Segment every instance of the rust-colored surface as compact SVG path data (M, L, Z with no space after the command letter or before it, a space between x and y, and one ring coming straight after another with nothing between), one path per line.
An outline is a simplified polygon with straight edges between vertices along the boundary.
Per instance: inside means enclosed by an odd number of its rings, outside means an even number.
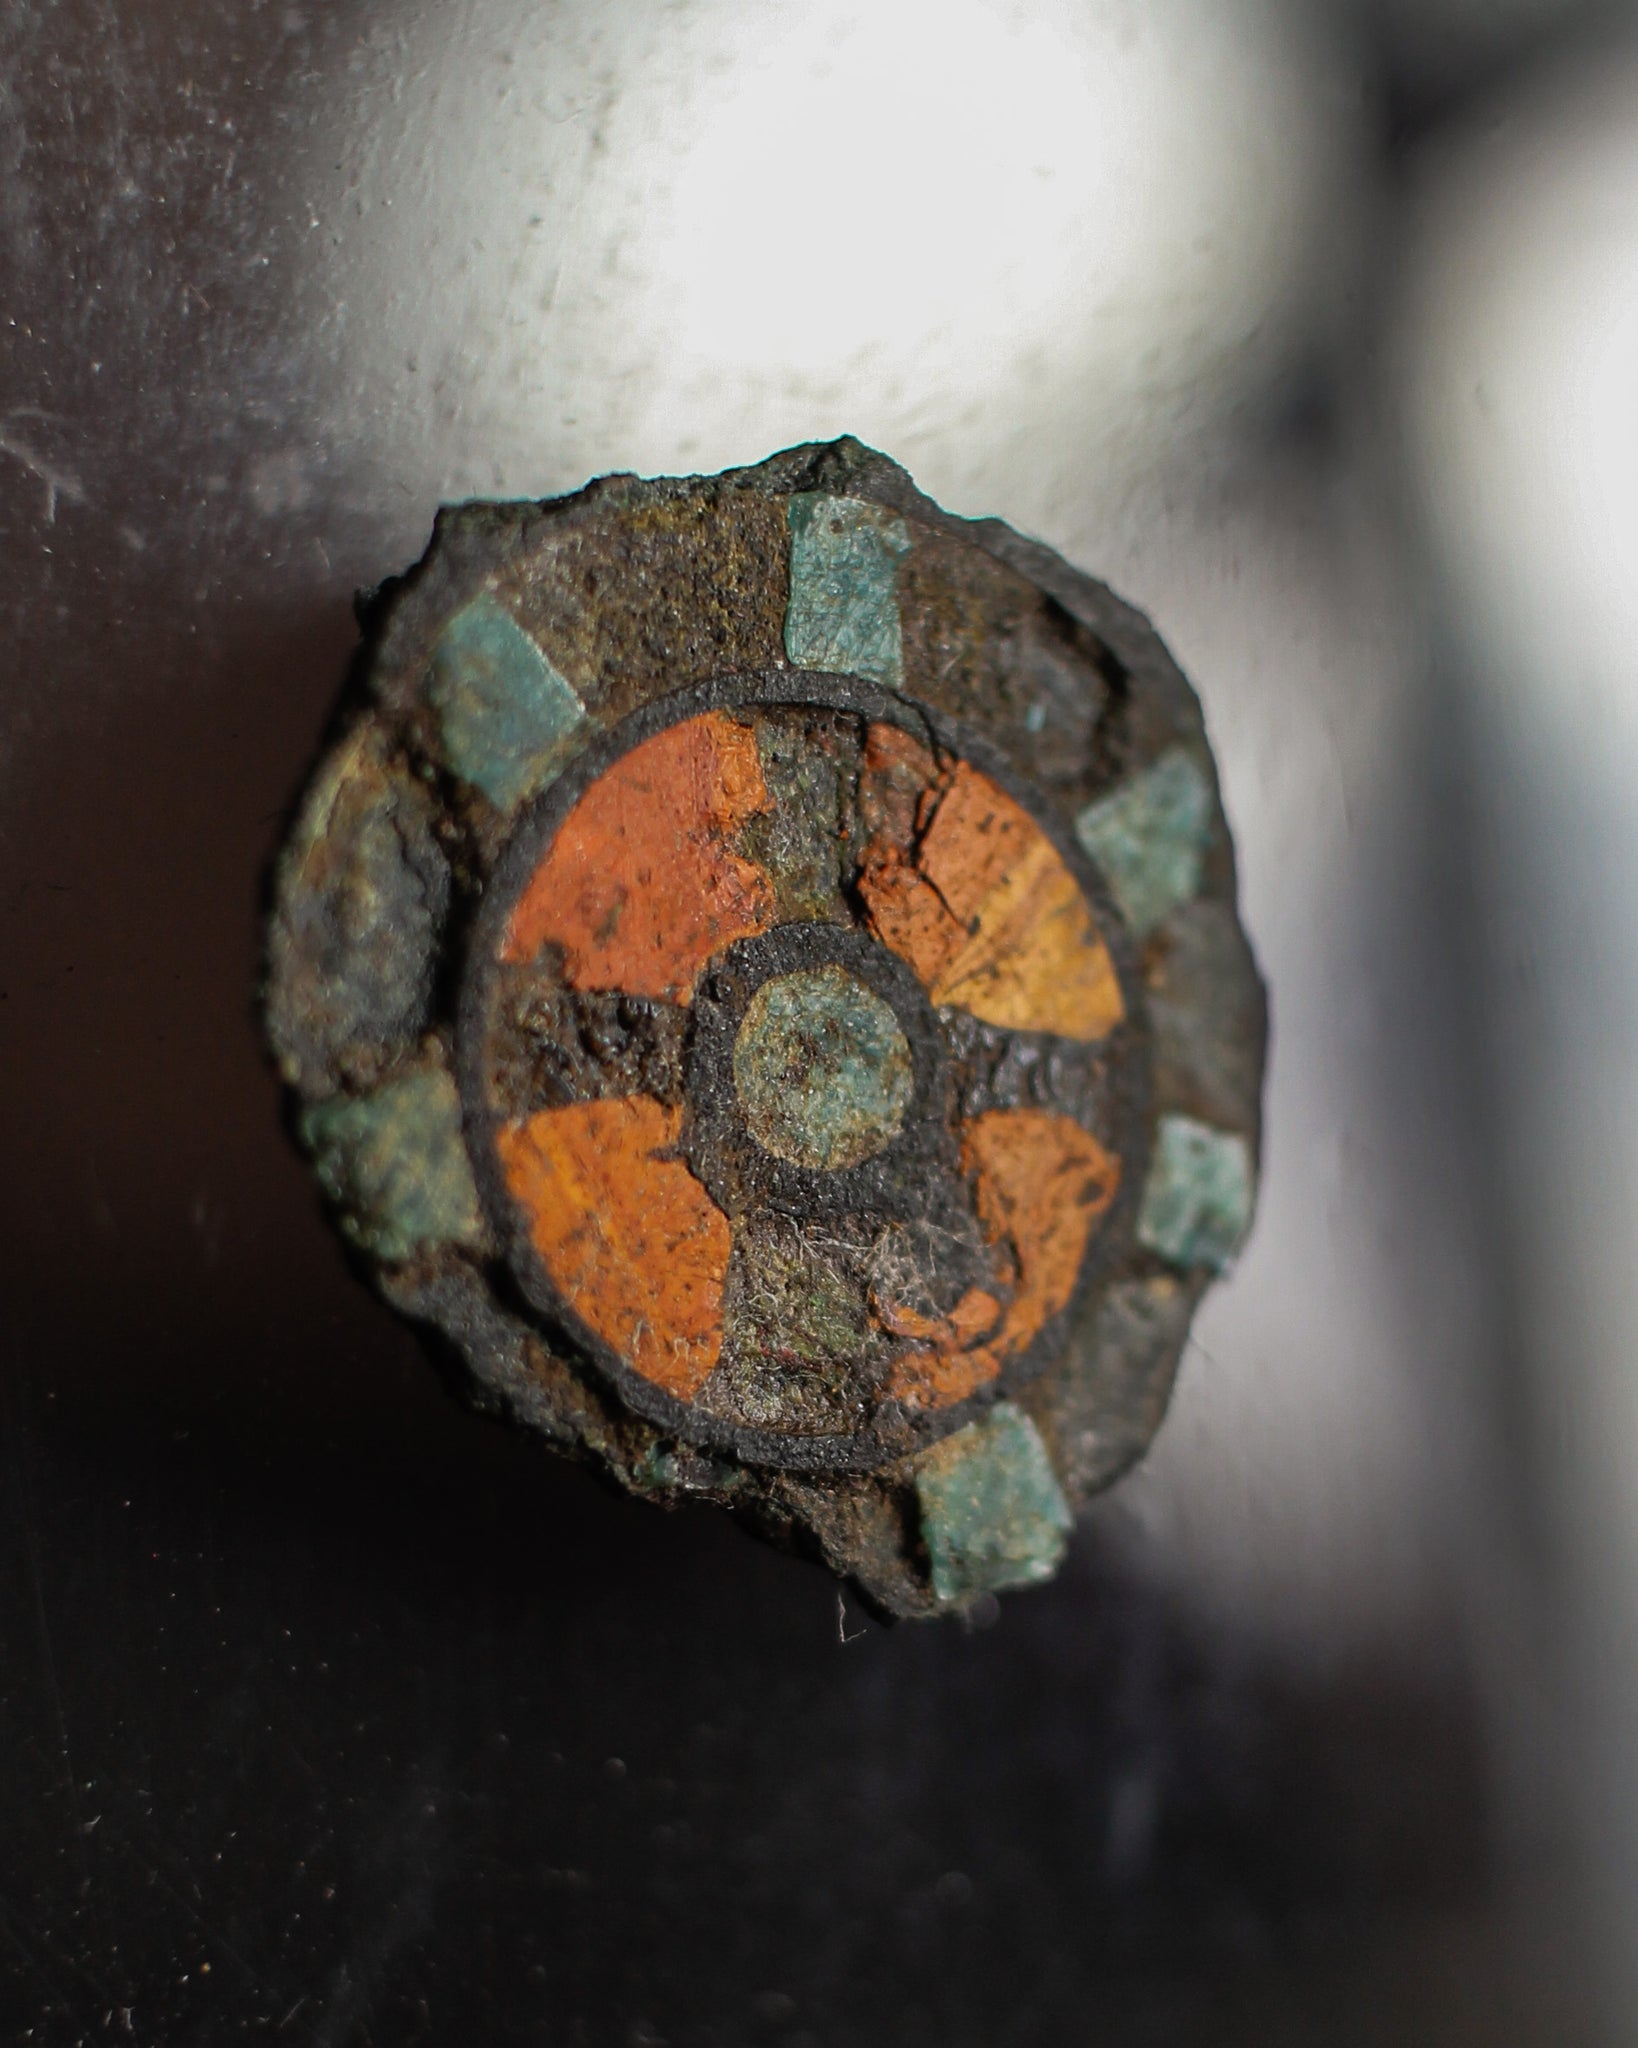
M937 1410L961 1402L998 1376L1002 1363L992 1347L978 1346L971 1350L933 1349L911 1353L896 1361L888 1380L888 1394L912 1407Z
M1001 1303L994 1295L983 1289L971 1287L946 1317L934 1316L873 1296L872 1304L877 1320L894 1335L962 1346L971 1344L993 1328L1001 1314Z
M895 1362L887 1391L910 1406L937 1409L958 1403L999 1375L1008 1359L1020 1353L1071 1298L1092 1231L1114 1198L1120 1179L1120 1161L1070 1119L1050 1111L1024 1109L988 1112L969 1123L964 1134L964 1160L974 1179L977 1211L990 1241L1008 1246L1015 1271L1015 1289L997 1328L998 1302L987 1293L971 1289L943 1324L878 1304L878 1317L893 1333L930 1341Z
M861 753L860 818L869 838L877 848L907 850L914 840L925 807L929 812L949 778L926 747L901 727L878 722L868 725Z
M1003 1306L992 1293L971 1287L945 1319L935 1319L887 1304L878 1305L880 1320L896 1334L928 1341L929 1347L896 1360L889 1382L889 1394L911 1405L926 1408L943 1408L963 1399L1000 1374L1002 1360L994 1347L980 1341L994 1330Z
M583 1102L539 1112L498 1132L497 1147L508 1186L527 1216L533 1243L557 1288L586 1324L646 1379L682 1400L691 1400L718 1360L722 1339L722 1296L731 1247L728 1221L681 1159L668 1156L680 1135L682 1112L646 1096Z
M590 787L572 809L515 907L501 955L508 960L530 959L550 942L563 948L565 981L573 988L688 1001L704 962L728 943L766 930L773 911L773 892L763 870L731 849L730 839L751 817L769 807L754 733L719 712L681 722L633 748Z
M978 1215L991 1240L1009 1242L1018 1270L1016 1291L994 1345L1005 1356L1021 1350L1070 1299L1093 1227L1112 1203L1120 1181L1120 1161L1067 1116L1039 1109L988 1111L967 1125L963 1143L965 1161L975 1177Z
M1079 885L1050 840L1017 803L988 777L961 761L944 789L926 785L912 815L903 782L920 749L901 735L882 750L888 771L877 776L879 826L866 854L859 884L876 935L912 964L935 1004L957 1007L1003 1028L1049 1032L1088 1043L1104 1037L1121 1021L1125 1010L1114 966Z

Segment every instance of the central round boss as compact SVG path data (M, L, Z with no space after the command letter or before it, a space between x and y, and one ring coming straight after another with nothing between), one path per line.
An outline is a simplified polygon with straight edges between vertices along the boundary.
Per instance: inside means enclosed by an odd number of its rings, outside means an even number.
M899 1132L912 1092L911 1050L890 1006L839 965L830 964L770 978L756 991L736 1037L732 1061L736 1086L751 1133L767 1150L792 1163L819 1171L858 1165L881 1150Z

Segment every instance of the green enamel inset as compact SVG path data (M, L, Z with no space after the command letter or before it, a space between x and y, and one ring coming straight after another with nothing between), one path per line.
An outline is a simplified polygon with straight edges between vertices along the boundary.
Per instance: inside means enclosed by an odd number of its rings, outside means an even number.
M748 1126L759 1144L779 1158L813 1170L835 1170L856 1165L880 1152L898 1134L914 1088L909 1045L891 1007L841 967L831 964L771 978L756 991L740 1026L732 1056L735 1081Z
M353 1239L382 1260L399 1261L426 1244L475 1241L481 1233L478 1199L463 1139L460 1108L453 1079L442 1069L428 1069L391 1081L367 1096L333 1099L308 1107L301 1120L301 1138L313 1156L317 1175L328 1196L342 1211L342 1226Z
M1002 1401L987 1416L942 1440L918 1460L915 1481L935 1594L941 1602L958 1604L984 1592L1043 1582L1053 1575L1063 1557L1072 1514L1034 1421L1019 1407Z
M1250 1226L1254 1195L1254 1176L1249 1146L1241 1136L1212 1128L1184 1115L1161 1118L1136 1232L1142 1242L1177 1266L1207 1266L1220 1271L1236 1253Z
M1179 747L1169 752L1107 796L1083 809L1076 819L1077 836L1104 875L1129 928L1140 939L1196 894L1212 820L1211 788L1203 771L1191 755Z
M911 546L906 522L886 508L860 500L819 494L800 494L786 501L791 544L790 591L784 633L787 657L795 666L861 676L897 690L903 683L902 639L897 594L897 563Z
M544 785L563 764L586 713L578 695L499 601L485 594L470 602L447 623L435 647L425 691L438 716L444 757L449 768L505 810Z

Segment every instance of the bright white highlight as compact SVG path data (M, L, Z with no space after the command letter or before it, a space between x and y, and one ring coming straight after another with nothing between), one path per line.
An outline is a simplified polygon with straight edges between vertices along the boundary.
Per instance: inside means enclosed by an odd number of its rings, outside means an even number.
M1579 73L1458 148L1432 173L1411 293L1406 348L1413 462L1442 568L1489 681L1531 725L1531 740L1578 774L1631 780L1638 728L1638 57Z
M1335 236L1353 117L1277 21L1221 0L945 0L935 10L920 0L605 0L555 8L481 0L419 9L390 43L368 49L311 162L314 275L349 373L336 427L352 465L411 485L416 494L563 490L606 468L708 470L845 429L886 446L941 497L1070 539L1086 518L1260 383L1283 361Z
M1632 1461L1638 1438L1638 1274L1631 1251L1638 1198L1638 654L1638 46L1577 67L1430 167L1424 231L1412 277L1404 339L1411 453L1450 618L1468 659L1489 970L1486 982L1517 1267L1512 1277L1533 1381L1532 1442L1555 1518L1554 1646L1569 1645L1562 1684L1568 1777L1603 1891L1597 1923L1611 2040L1626 2039L1638 1998L1632 1931L1632 1874L1638 1867L1638 1773L1633 1769L1632 1708L1638 1693L1638 1499Z

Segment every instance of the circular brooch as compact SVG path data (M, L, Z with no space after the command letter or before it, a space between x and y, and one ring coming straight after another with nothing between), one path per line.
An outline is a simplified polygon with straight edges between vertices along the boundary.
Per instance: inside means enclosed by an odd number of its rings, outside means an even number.
M322 1186L390 1302L439 1330L465 1363L470 1392L647 1496L715 1498L821 1555L885 1613L935 1613L1052 1573L1076 1504L1133 1461L1158 1427L1194 1304L1250 1226L1265 1028L1261 987L1235 913L1232 853L1195 697L1145 622L1098 585L993 522L970 526L937 510L884 458L846 440L709 480L606 479L568 500L446 510L420 567L370 601L364 690L311 784L277 869L266 997L270 1036Z

